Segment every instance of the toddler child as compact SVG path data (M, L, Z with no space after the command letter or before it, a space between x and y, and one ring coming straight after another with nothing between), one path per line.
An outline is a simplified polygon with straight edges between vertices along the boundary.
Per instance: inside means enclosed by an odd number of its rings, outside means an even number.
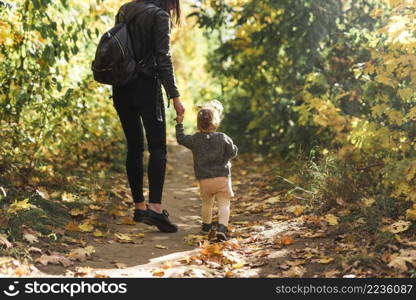
M232 139L225 134L217 131L220 121L222 110L222 105L218 101L213 100L200 108L197 115L197 127L199 132L192 135L186 135L184 131L183 123L183 116L177 116L176 134L177 142L191 150L193 154L194 168L196 178L199 182L202 201L202 234L208 234L212 227L212 211L214 199L218 201L218 214L219 220L216 235L217 239L221 241L227 240L227 235L230 210L230 200L234 196L231 183L231 165L230 160L236 156L238 149L233 143Z

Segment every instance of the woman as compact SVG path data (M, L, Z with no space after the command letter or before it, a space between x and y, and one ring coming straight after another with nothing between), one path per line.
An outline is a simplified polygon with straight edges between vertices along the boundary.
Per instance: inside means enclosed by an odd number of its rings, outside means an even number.
M113 96L114 106L118 114L126 137L128 149L126 163L128 179L135 205L134 221L156 226L161 232L177 232L177 226L170 221L166 210L162 209L161 201L165 177L166 159L166 122L161 87L163 85L169 98L172 99L177 115L183 115L184 111L176 85L170 51L170 32L173 18L179 24L180 14L180 0L139 0L129 2L121 7L116 18L116 24L128 20L133 20L127 24L135 51L136 59L144 61L142 70L135 81L127 86L113 87ZM150 157L148 167L149 195L149 203L147 207L143 194L143 160L144 142L143 125L145 130Z

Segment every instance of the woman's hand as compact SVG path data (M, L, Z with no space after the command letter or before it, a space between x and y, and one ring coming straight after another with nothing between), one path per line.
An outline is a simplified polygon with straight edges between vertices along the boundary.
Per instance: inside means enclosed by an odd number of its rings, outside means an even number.
M180 98L179 97L175 97L174 99L173 97L173 104L176 111L177 116L181 116L184 115L185 111L185 109L181 102Z

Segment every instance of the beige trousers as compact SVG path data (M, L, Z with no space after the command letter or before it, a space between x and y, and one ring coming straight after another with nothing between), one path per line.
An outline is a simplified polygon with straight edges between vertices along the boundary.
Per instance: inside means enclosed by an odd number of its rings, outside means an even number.
M231 181L231 177L217 177L213 178L203 179L199 181L200 186L200 190L202 201L202 219L203 223L208 224L212 224L212 211L215 198L218 204L218 210L219 224L224 224L222 225L228 226L230 213L230 201L234 194L232 188Z

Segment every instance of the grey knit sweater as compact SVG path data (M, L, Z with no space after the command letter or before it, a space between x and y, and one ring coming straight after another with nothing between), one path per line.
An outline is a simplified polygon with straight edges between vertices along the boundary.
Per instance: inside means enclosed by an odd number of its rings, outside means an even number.
M220 177L227 177L231 175L231 165L230 160L236 156L238 149L233 143L232 139L225 134L220 132L206 133L198 133L191 135L186 135L182 124L176 124L176 134L177 142L191 150L193 154L195 176L198 180L202 179Z

